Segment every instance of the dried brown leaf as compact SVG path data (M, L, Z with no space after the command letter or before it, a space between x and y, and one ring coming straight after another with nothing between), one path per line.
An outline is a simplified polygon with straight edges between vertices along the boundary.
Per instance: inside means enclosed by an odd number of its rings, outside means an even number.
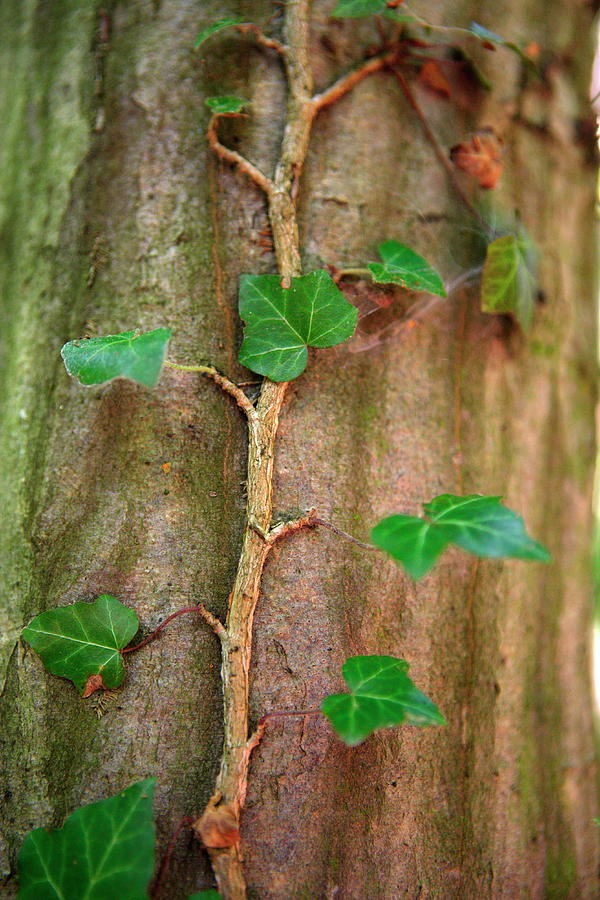
M492 128L486 128L472 134L467 140L452 147L450 151L450 157L455 166L473 176L482 188L490 189L495 187L502 173L503 167L502 158L502 141Z
M233 846L239 842L240 836L238 822L233 809L226 804L208 807L201 817L192 826L195 832L207 848L214 849L220 849Z
M452 90L450 84L447 79L438 60L428 60L423 65L419 74L419 79L426 87L447 98L450 99L452 95Z
M107 690L107 689L103 682L101 674L92 674L87 678L83 693L82 694L82 698L89 698L96 690Z

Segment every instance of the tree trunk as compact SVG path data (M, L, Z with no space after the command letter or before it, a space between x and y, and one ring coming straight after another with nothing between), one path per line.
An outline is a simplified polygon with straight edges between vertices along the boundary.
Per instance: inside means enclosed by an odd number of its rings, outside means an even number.
M413 80L413 90L444 150L478 127L491 126L504 137L505 172L490 204L498 219L517 210L540 250L540 301L527 339L504 319L481 314L471 271L481 263L479 226L460 202L392 73L374 74L317 118L298 200L304 269L365 264L383 239L397 239L425 254L455 287L449 298L406 320L409 297L359 282L345 288L362 313L391 298L391 306L362 318L359 335L333 351L312 351L308 370L287 391L276 458L275 510L309 510L365 540L378 518L396 512L418 513L421 503L442 492L501 494L553 553L553 565L480 560L449 550L429 577L415 585L394 564L322 530L296 533L276 545L267 564L255 626L251 705L253 721L267 711L310 707L341 688L340 664L355 653L388 653L408 660L413 678L447 716L447 728L384 730L352 750L339 743L322 717L272 720L252 760L241 838L251 896L260 900L442 898L594 898L600 896L589 649L591 608L588 568L596 390L594 160L585 131L593 36L591 10L575 0L501 3L420 3L418 13L437 23L465 26L474 18L508 39L540 44L544 79L527 78L515 53L472 49L493 90L464 90L450 102ZM2 756L6 770L0 864L6 898L16 896L15 857L23 837L33 827L58 825L79 805L111 795L138 778L156 774L159 847L182 815L200 815L213 789L223 733L218 641L203 622L182 617L128 664L127 679L101 716L65 682L50 675L17 636L33 614L108 591L136 609L146 634L175 609L199 601L221 616L226 608L243 530L246 439L240 411L211 384L168 369L154 392L121 381L85 390L66 377L57 351L71 338L167 325L175 331L169 356L178 362L211 363L234 379L252 379L238 363L237 277L275 270L260 233L267 225L265 198L241 173L213 158L206 144L205 96L234 93L251 99L251 115L221 126L222 140L270 173L278 152L285 111L285 84L279 60L246 37L226 31L196 54L190 49L200 29L226 15L239 15L277 33L280 15L268 0L112 0L95 4L71 0L3 0L0 6L2 109L0 411L2 599ZM333 0L314 0L311 51L317 91L359 62L379 39L372 19L330 20ZM204 850L190 837L180 839L163 895L166 900L214 884Z

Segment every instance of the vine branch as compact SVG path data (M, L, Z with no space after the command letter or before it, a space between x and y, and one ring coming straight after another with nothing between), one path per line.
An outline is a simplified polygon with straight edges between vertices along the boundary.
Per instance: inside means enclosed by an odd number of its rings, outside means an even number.
M276 383L265 377L256 406L252 406L240 387L227 381L222 386L248 414L248 438L247 511L241 552L230 598L222 642L222 664L224 736L221 764L214 791L203 813L193 826L207 848L220 893L225 900L245 900L247 895L239 839L239 819L245 802L250 755L262 738L266 722L260 722L255 732L249 736L249 682L253 622L265 563L275 541L286 534L314 524L323 524L335 531L335 527L314 518L314 510L296 520L272 526L273 467L279 418L288 383ZM208 129L208 143L219 158L236 165L260 187L266 195L278 272L284 287L302 273L298 227L295 204L300 175L307 154L312 123L318 111L336 101L368 75L383 69L395 59L394 52L371 60L341 79L328 90L314 97L309 50L310 0L295 0L286 4L284 27L284 45L265 39L249 28L262 44L280 52L284 60L288 86L287 113L279 158L272 180L238 153L223 146L217 136L217 116L212 116ZM209 367L198 367L200 371L219 383L216 371Z
M258 44L264 48L274 50L284 58L286 57L288 51L286 46L277 40L269 37L264 34L260 27L252 23L246 23L236 26L236 30L243 34L252 34Z
M220 158L235 165L249 177L269 196L273 190L273 182L266 176L254 165L243 156L237 152L226 147L219 141L217 133L217 125L220 115L213 115L210 120L207 131L207 139L211 148L216 154Z
M144 647L153 641L170 622L182 615L190 613L199 613L210 626L220 639L223 639L226 633L224 627L220 621L201 604L184 608L177 611L166 618L152 633L139 643L133 646L121 650L122 654L134 652Z
M166 360L163 365L181 371L203 374L212 380L236 401L237 405L242 409L250 421L254 421L256 417L256 410L245 392L236 384L220 373L213 366L193 365L183 365Z
M383 55L372 58L341 78L326 90L312 98L313 108L313 114L336 102L368 76L376 73L388 67L397 60L397 50L393 50Z

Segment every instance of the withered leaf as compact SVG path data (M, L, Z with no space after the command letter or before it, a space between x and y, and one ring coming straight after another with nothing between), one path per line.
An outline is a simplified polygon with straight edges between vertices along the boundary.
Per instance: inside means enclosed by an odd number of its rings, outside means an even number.
M93 674L88 677L82 694L82 698L86 698L92 695L96 690L105 690L107 689L102 680L102 674L98 673L99 674Z
M197 821L192 826L196 834L207 848L214 849L220 849L233 846L239 842L240 838L238 821L232 808L226 804L209 807Z
M438 60L427 60L421 68L419 75L419 80L427 87L439 94L449 99L452 94L452 89Z
M502 173L503 167L502 158L502 141L492 128L486 128L472 134L467 140L452 147L450 151L450 157L455 166L464 171L476 179L482 188L491 189L495 187Z

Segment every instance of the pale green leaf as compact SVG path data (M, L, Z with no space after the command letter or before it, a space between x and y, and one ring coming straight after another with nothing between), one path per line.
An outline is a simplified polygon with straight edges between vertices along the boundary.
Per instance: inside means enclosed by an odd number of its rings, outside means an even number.
M537 73L538 71L537 67L532 59L526 55L522 48L514 42L508 41L476 22L471 22L468 28L469 32L480 40L483 44L490 44L494 47L500 47L508 49L512 51L529 67Z
M61 829L37 828L26 837L19 855L20 900L130 900L144 900L154 867L154 850L155 840L152 805L155 780L148 779L132 785L116 796L80 808L69 817Z
M425 259L406 246L394 240L390 240L379 245L378 250L383 263L369 263L368 267L375 282L380 283L396 283L411 291L426 292L445 298L446 294L443 282L439 274L427 263Z
M195 893L187 898L187 900L221 900L221 896L215 889L210 889Z
M124 676L124 665L120 650L127 646L139 628L138 618L134 612L110 595L103 594L93 602L77 602L71 605L48 610L36 616L22 632L22 636L40 656L47 670L53 674L71 680L80 691L84 691L88 678L92 675L101 675L104 687L112 689L120 685Z
M363 17L380 13L387 8L385 0L339 0L331 15L334 17Z
M347 744L354 746L362 741L375 730L404 723L421 726L445 724L445 720L433 702L416 687L408 675L408 664L403 660L388 656L356 656L345 661L342 672L351 693L331 695L322 702L321 709L330 720L337 733Z
M155 387L158 381L168 342L171 336L171 330L167 328L159 328L150 332L142 333L131 331L114 335L71 341L63 346L61 353L67 372L84 385L98 385L119 377L125 378L149 387Z
M383 519L372 529L371 540L379 547L384 550L398 562L400 562L411 577L416 581L429 572L449 542L449 537L443 529L420 517L398 514Z
M278 382L291 380L303 372L307 364L308 346L322 348L334 346L348 339L355 330L358 312L345 298L326 271L320 270L291 279L290 288L282 288L279 275L241 275L239 305L240 315L246 324L239 360L245 366Z
M369 16L375 14L383 15L384 17L392 19L397 22L410 23L415 21L413 16L409 13L403 12L401 8L389 8L385 0L339 0L331 15L338 18L356 18Z
M524 330L528 330L532 321L537 287L535 254L531 242L524 233L504 235L490 243L487 248L481 283L481 307L484 312L495 314L510 314L516 319Z
M237 114L247 105L248 101L235 96L224 95L206 98L205 103L216 115Z
M218 21L207 27L199 33L194 43L194 49L200 47L208 38L224 29L242 24L245 20L243 18L233 17L226 17Z
M464 497L444 494L423 505L426 518L403 515L394 515L381 520L371 532L372 542L401 563L412 578L419 579L429 572L447 545L453 543L478 556L492 558L507 557L546 562L552 559L547 550L527 534L522 518L501 503L501 498L472 495Z

